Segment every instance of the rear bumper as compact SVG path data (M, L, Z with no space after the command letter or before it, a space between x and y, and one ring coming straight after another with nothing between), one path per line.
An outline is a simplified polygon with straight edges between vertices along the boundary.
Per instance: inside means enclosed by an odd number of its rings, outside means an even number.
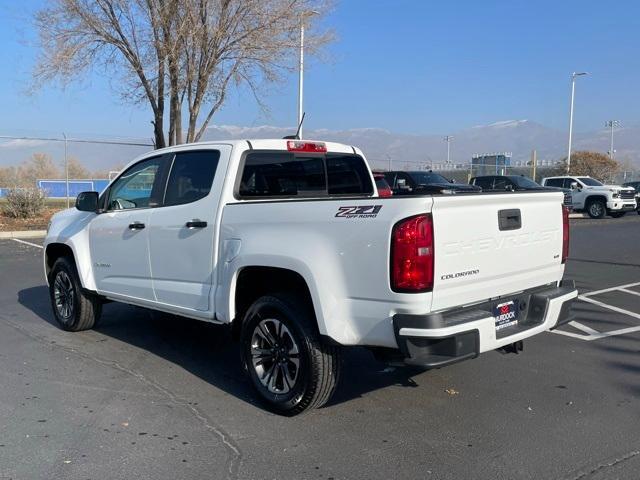
M446 312L422 315L412 315L398 314L393 317L394 332L398 346L404 357L405 363L430 368L437 368L464 360L477 357L481 353L499 348L532 336L547 330L553 329L572 320L571 305L577 294L574 281L562 281L558 287L543 287L529 290L510 297L504 297L467 308ZM496 332L493 308L496 304L516 296L526 308L522 310L519 324Z

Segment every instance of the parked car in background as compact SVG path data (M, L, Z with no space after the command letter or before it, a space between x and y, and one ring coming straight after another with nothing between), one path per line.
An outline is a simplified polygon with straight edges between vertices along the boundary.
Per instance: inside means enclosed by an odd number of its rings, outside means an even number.
M479 192L483 189L472 185L457 183L429 170L430 171L392 171L384 172L384 175L394 194L400 195L439 193Z
M380 172L374 172L373 175L376 185L378 192L378 197L389 197L393 195L393 192L389 184L386 180L384 174Z
M640 181L634 181L632 182L627 182L622 185L625 187L630 187L635 189L636 195L635 195L637 207L636 210L639 215L640 215Z
M637 207L634 188L615 185L605 185L599 181L588 176L559 176L545 178L541 181L543 186L568 188L572 190L573 209L586 211L591 218L601 218L608 214L615 218L622 217L626 212L635 211Z
M553 187L544 187L527 177L520 175L485 175L471 178L469 184L481 187L483 191L516 191L539 190L546 190L550 189L555 190L562 191L564 195L564 205L570 208L572 207L572 192L569 188Z

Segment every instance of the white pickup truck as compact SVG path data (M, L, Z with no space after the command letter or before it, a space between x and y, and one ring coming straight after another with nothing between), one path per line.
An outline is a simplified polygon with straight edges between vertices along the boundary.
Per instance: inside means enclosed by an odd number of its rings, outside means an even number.
M335 143L293 140L248 140L184 145L151 152L131 162L100 196L95 191L79 194L75 208L54 215L44 245L44 265L54 316L64 330L77 331L94 327L105 301L117 301L175 314L178 322L184 317L229 325L240 343L243 362L258 393L275 412L291 415L326 403L336 388L342 346L367 346L380 358L434 369L496 349L518 351L524 339L570 321L570 304L577 295L573 282L562 281L569 240L568 219L561 192L520 192L378 197L371 172L360 149Z
M620 218L628 212L636 210L637 206L635 197L636 193L633 188L616 185L605 185L597 180L588 176L559 176L543 178L542 185L548 187L559 187L571 190L572 204L574 210L585 211L592 218L602 218L607 214L615 218Z

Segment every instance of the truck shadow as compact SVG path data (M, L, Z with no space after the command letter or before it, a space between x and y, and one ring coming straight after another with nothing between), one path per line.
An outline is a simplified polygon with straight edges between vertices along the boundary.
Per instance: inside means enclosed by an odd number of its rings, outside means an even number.
M122 304L111 303L104 306L102 318L94 330L103 335L143 350L182 368L206 382L252 405L263 408L257 400L257 396L240 363L240 352L238 344L232 340L229 328ZM336 393L328 406L344 403L373 391L391 386L418 387L417 383L411 378L422 371L410 368L389 368L374 359L370 352L362 348L344 348L344 361L341 379ZM39 286L18 291L18 302L31 311L39 318L57 328L57 324L51 311L47 287ZM106 358L110 352L102 350L99 354L103 359L123 362L123 358ZM95 339L91 339L87 347L95 345Z

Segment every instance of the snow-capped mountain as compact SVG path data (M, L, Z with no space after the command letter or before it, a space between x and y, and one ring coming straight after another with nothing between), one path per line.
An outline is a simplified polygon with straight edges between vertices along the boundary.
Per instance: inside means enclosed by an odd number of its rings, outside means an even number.
M539 160L558 161L566 156L567 134L529 120L508 120L473 127L452 133L450 158L453 163L467 163L474 154L494 152L511 152L513 162L527 162L535 148ZM446 159L446 143L443 135L428 134L422 135L402 134L374 128L360 128L347 130L311 129L304 130L304 137L310 139L320 139L356 145L362 149L375 167L386 167L390 157L396 169L433 163L444 163ZM254 127L241 127L221 125L209 127L205 138L211 140L227 138L278 138L295 133L295 128L266 126ZM640 127L618 128L614 133L615 139L616 159L627 160L640 168ZM574 134L573 149L607 152L609 148L609 131L605 129L599 131Z
M529 120L506 120L447 133L453 136L451 143L451 162L459 164L468 164L473 154L493 152L512 152L513 163L529 161L532 149L537 149L538 160L557 161L566 156L567 142L566 132L553 129ZM322 129L304 129L304 138L332 141L358 146L364 151L374 168L386 168L391 158L393 168L416 168L431 164L444 164L446 160L446 143L443 134L405 134L377 128L356 128L345 130ZM78 159L90 170L108 169L117 165L121 166L152 147L144 147L74 143L69 145L69 155ZM60 142L17 140L0 141L0 167L19 164L35 152L49 153L59 165L62 160L64 145ZM295 127L282 127L267 125L252 127L229 125L214 125L208 128L202 140L253 138L281 138L295 133ZM640 127L622 127L615 130L616 158L640 168ZM598 151L605 153L609 150L609 130L604 128L597 131L575 134L573 148Z

